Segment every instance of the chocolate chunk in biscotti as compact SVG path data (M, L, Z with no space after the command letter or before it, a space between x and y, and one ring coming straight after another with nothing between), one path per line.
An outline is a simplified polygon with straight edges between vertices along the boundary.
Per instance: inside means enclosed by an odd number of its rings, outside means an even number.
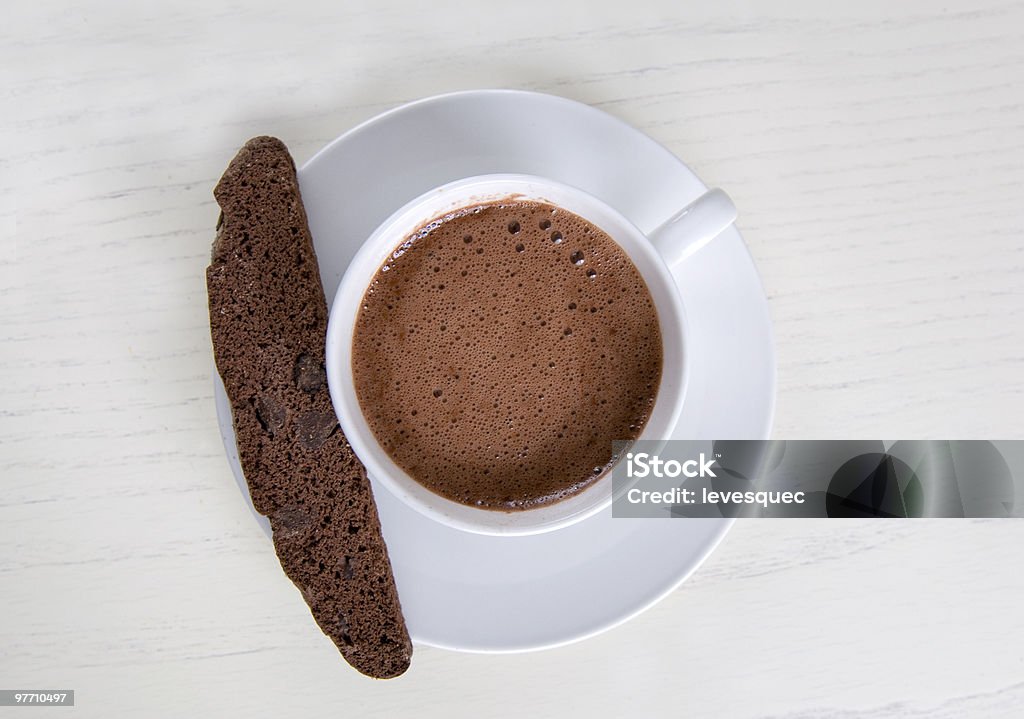
M216 363L231 402L239 457L255 508L271 520L274 544L284 571L300 590L320 628L332 639L348 662L368 676L387 678L402 674L409 665L412 650L366 472L340 430L329 397L324 370L327 307L292 159L282 141L269 137L250 139L230 164L213 193L222 210L207 276L211 329Z

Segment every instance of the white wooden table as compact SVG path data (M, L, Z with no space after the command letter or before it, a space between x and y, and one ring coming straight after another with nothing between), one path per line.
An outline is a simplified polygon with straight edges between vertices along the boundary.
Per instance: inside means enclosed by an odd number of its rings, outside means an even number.
M256 133L278 134L300 162L350 126L404 101L449 90L500 85L554 92L596 105L647 131L734 198L769 295L778 344L779 390L775 435L784 438L1021 438L1024 434L1024 6L1019 2L719 2L515 2L483 7L459 2L280 3L74 4L41 0L8 5L0 31L0 367L0 688L75 688L78 708L40 711L91 716L417 716L1021 717L1024 710L1024 523L1013 521L745 521L683 588L647 614L605 635L567 648L525 656L472 656L420 647L410 673L395 682L372 682L351 670L317 628L240 498L221 449L213 404L204 276L216 214L211 188L239 144Z

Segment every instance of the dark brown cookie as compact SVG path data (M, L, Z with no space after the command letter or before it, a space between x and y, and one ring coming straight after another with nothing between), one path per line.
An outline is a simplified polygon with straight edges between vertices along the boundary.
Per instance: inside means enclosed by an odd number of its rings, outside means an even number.
M293 161L283 142L271 137L258 137L248 141L228 167L213 193L222 210L207 276L211 329L216 363L232 405L235 434L240 460L256 509L270 518L275 548L285 572L300 589L317 622L352 666L371 677L386 678L400 675L408 668L412 652L370 486L364 469L338 427L324 376L327 308Z

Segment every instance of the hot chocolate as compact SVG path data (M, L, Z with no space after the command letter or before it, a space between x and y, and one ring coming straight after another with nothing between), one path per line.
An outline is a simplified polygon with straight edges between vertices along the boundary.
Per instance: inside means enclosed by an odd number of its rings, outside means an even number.
M375 276L362 301L353 336L353 378L361 410L381 447L411 477L439 495L460 503L495 510L522 510L551 503L580 492L597 481L612 459L611 441L637 438L647 420L657 394L662 370L662 343L657 313L647 285L627 255L606 233L583 218L550 204L512 199L462 209L431 221L397 248Z

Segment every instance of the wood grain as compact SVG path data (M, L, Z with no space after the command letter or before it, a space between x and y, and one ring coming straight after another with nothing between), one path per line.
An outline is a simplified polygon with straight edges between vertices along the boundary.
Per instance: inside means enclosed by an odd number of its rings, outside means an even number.
M315 627L241 500L221 451L214 409L203 275L216 216L211 187L239 145L255 133L279 134L301 162L342 131L400 102L453 89L506 86L553 92L594 104L643 129L732 195L770 298L779 358L777 437L1014 438L1024 435L1024 8L1021 2L703 3L516 3L492 6L439 2L175 4L68 4L44 0L9 7L0 30L0 368L0 684L75 688L81 716L283 715L454 716L593 715L767 717L1019 717L1024 709L1023 524L997 521L892 523L751 521L740 523L702 569L675 595L638 619L585 643L534 655L489 657L422 649L410 674L394 683L373 683L350 670Z

